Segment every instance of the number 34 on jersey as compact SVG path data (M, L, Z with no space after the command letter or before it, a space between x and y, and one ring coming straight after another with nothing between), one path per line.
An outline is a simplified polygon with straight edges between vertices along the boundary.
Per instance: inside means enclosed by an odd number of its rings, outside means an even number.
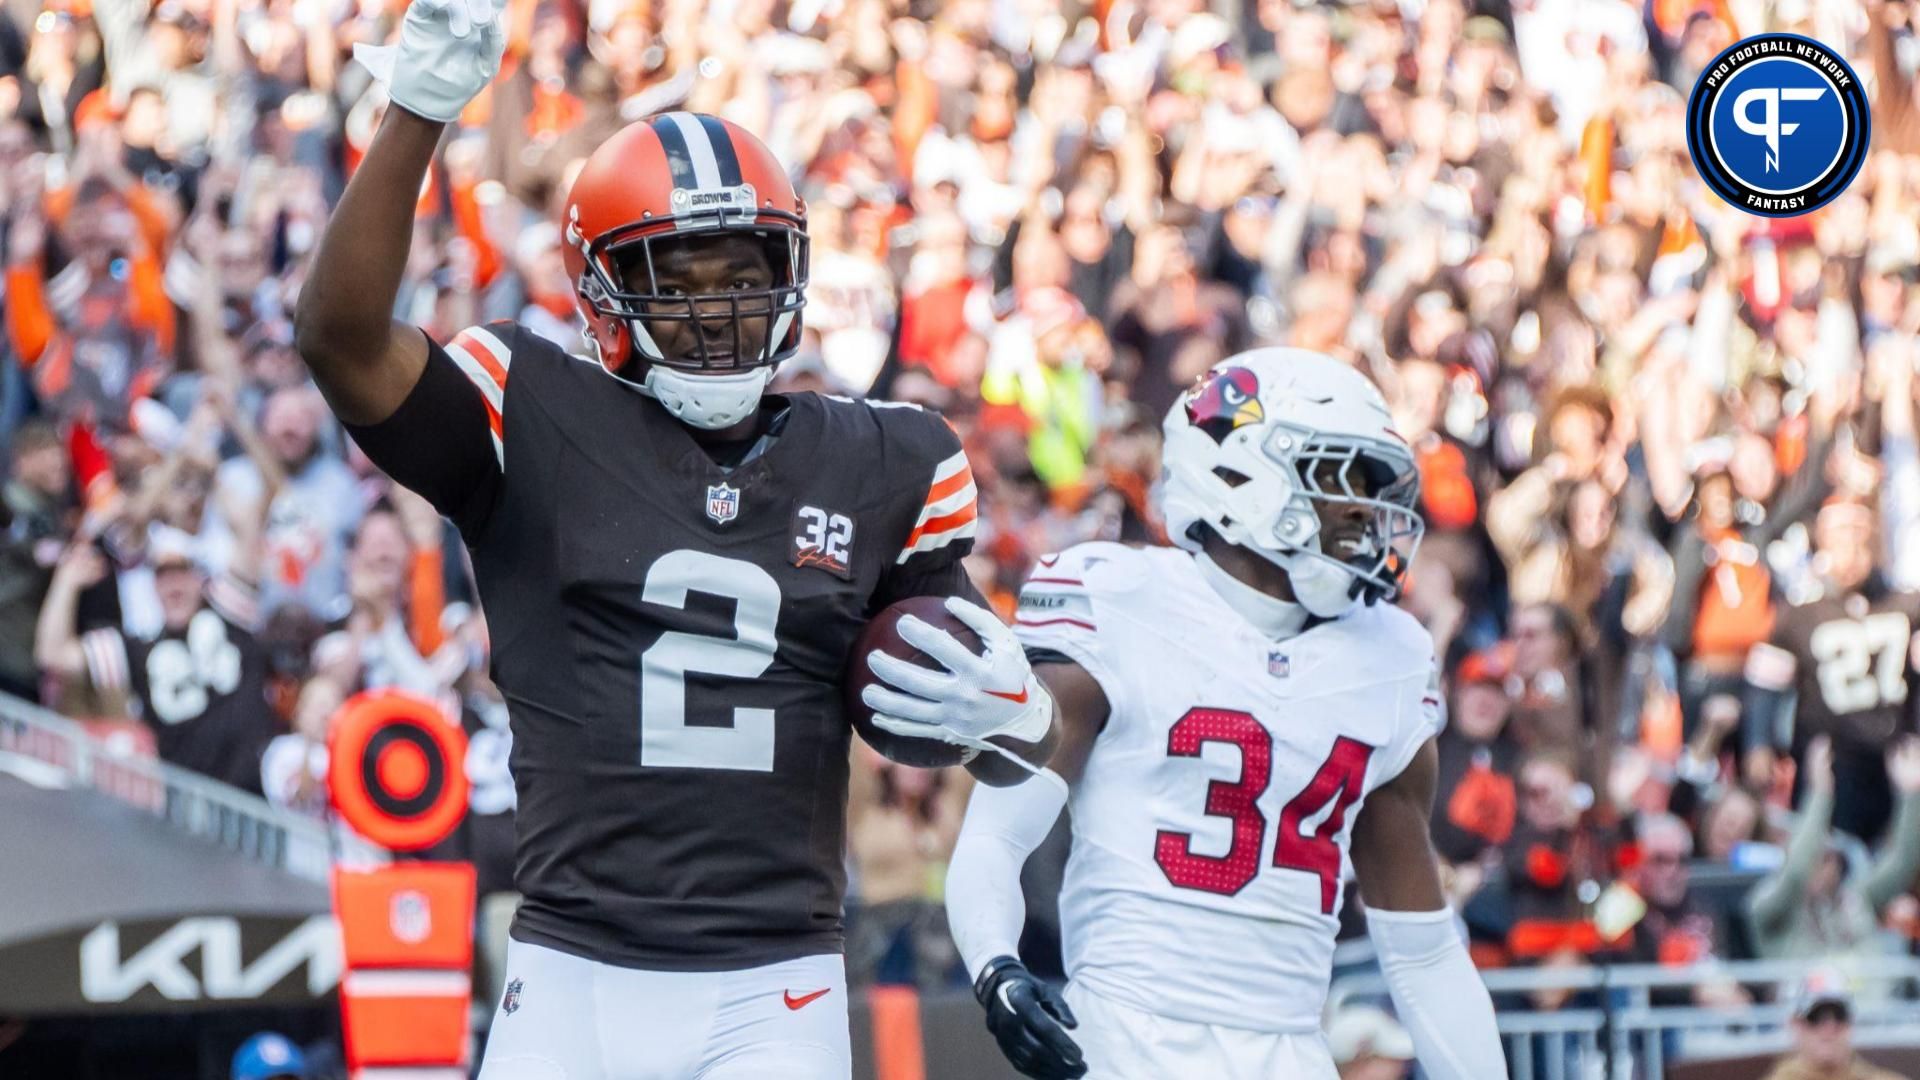
M1110 717L1090 756L1074 800L1076 835L1089 832L1087 850L1112 854L1115 863L1101 870L1135 889L1194 904L1231 903L1235 910L1284 918L1331 917L1338 911L1345 840L1366 793L1397 776L1441 723L1430 640L1412 617L1392 606L1369 607L1278 644L1264 638L1220 600L1182 551L1091 544L1072 549L1035 571L1023 591L1016 630L1029 648L1060 652L1099 681L1110 703Z

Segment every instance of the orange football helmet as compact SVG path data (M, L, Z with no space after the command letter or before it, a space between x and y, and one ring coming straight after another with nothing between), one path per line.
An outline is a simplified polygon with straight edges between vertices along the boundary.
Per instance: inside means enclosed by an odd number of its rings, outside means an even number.
M610 375L651 392L684 420L704 426L723 426L683 412L680 406L696 384L711 394L724 383L757 399L773 366L798 350L809 263L805 208L781 164L759 139L731 122L709 115L673 111L630 124L602 144L586 161L569 191L563 220L564 260L601 363ZM775 276L771 288L695 295L661 293L654 270L655 246L715 234L739 235L763 243ZM697 328L727 322L726 349L714 350L708 333L689 334L693 355L665 356L647 324L695 324ZM766 334L749 336L744 320L766 320Z

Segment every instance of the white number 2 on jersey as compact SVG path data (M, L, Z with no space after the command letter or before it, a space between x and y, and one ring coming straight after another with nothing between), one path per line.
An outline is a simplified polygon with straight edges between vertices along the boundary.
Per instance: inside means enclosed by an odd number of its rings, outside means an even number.
M772 771L774 762L775 734L773 709L734 707L731 727L691 726L686 721L686 676L690 672L745 678L761 676L773 662L781 597L778 583L760 565L692 550L677 550L662 557L649 568L642 592L645 602L683 609L690 591L734 599L734 639L672 631L665 633L641 656L641 765L648 766Z

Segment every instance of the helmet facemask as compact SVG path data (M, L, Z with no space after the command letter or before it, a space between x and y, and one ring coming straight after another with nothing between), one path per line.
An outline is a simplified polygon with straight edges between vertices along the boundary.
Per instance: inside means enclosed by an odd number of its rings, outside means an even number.
M1397 443L1275 425L1262 444L1265 454L1297 475L1298 488L1275 523L1272 547L1260 544L1261 552L1286 567L1301 602L1319 615L1332 617L1354 600L1395 599L1425 530L1418 512L1419 478L1404 447ZM1322 511L1326 508L1363 510L1356 536L1336 524L1334 535L1324 535Z
M614 231L588 248L580 296L597 313L626 327L626 356L601 358L608 373L657 399L677 418L700 429L727 428L752 416L777 364L798 350L808 266L807 236L791 223L728 222L716 211L711 222L687 224L666 233L643 225ZM721 282L737 273L742 279L714 289L678 287L673 279L690 275Z
M618 230L595 244L587 259L588 273L581 292L597 313L623 321L631 341L629 355L609 365L635 382L645 375L642 365L662 365L688 374L727 375L777 363L798 350L800 310L804 307L808 256L806 235L790 227L747 228L715 225L642 232L643 226ZM691 293L661 282L669 266L691 258L728 260L728 251L759 253L766 265L750 268L736 255L730 268L767 282L762 286ZM732 237L749 242L736 248L724 242ZM662 341L674 346L669 354Z

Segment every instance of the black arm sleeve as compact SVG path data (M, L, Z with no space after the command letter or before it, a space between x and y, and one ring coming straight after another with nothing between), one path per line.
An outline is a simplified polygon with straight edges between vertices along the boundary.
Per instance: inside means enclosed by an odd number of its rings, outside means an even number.
M1762 524L1750 534L1749 539L1764 550L1767 545L1778 539L1796 521L1810 521L1814 513L1832 490L1832 485L1826 474L1827 459L1834 446L1835 436L1832 432L1814 440L1799 470L1787 480Z
M503 476L490 429L487 402L440 345L428 340L429 356L419 381L396 412L381 423L365 426L346 425L350 435L374 463L400 484L417 493L470 536L484 526L501 491Z

